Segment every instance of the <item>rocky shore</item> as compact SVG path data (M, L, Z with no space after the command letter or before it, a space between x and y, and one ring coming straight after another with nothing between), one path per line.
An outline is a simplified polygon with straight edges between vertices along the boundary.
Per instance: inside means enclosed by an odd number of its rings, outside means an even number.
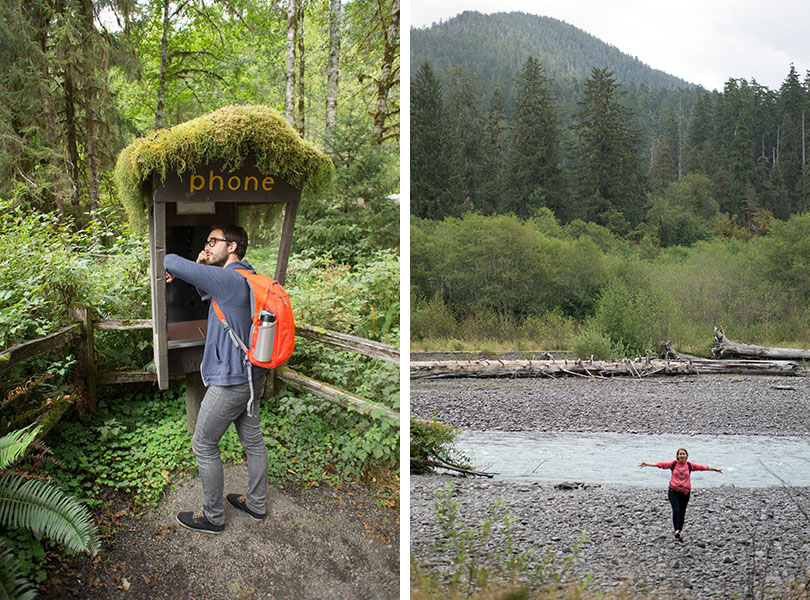
M436 493L451 493L460 517L469 527L484 521L497 501L516 518L511 528L518 550L533 549L537 561L552 549L560 567L570 550L586 534L587 540L566 570L566 580L572 585L590 575L587 597L703 599L791 597L791 585L805 585L810 579L810 488L702 488L696 479L688 510L683 543L673 540L666 489L593 484L568 491L548 484L429 475L411 477L411 549L417 562L428 572L446 572L455 558L452 549L436 547L443 536L436 518ZM411 415L437 420L468 430L547 431L734 435L806 435L810 429L810 378L702 376L673 378L590 380L577 378L550 380L455 380L411 383ZM810 437L807 462L810 469Z

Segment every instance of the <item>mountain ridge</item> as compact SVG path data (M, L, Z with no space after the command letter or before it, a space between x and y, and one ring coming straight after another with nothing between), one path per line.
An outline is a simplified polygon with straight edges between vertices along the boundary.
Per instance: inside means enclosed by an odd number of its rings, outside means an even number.
M459 66L476 76L485 95L489 95L498 86L508 98L512 95L515 79L528 57L533 56L543 64L545 76L554 82L554 87L566 87L589 78L592 68L608 68L622 84L670 89L695 89L699 86L650 66L580 28L555 18L521 12L504 12L485 14L474 11L465 11L449 19L421 28L411 28L411 61L413 74L425 62L429 62L440 78L445 79L451 70Z

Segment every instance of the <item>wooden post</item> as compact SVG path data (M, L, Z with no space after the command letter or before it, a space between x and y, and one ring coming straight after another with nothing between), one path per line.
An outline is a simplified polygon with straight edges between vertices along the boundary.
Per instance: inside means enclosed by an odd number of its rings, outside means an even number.
M196 423L202 401L205 393L205 389L200 372L191 372L186 374L186 399L187 421L187 428L189 435L193 436L196 427Z
M80 322L82 329L82 334L79 339L76 350L78 374L84 385L87 398L87 410L93 413L96 409L96 374L94 356L94 333L90 316L90 309L86 307L69 307L69 320Z

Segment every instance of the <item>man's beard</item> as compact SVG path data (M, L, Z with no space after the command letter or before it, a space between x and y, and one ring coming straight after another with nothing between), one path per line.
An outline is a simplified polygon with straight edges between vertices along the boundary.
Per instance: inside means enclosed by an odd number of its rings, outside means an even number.
M227 256L219 260L214 260L213 257L212 257L206 261L206 264L210 266L223 267L224 267L227 261Z

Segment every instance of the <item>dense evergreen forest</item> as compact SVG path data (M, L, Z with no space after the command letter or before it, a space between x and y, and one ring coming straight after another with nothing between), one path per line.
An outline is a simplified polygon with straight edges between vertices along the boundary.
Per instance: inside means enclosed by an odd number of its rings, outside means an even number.
M93 320L151 318L149 247L146 233L127 219L112 172L120 152L137 138L156 139L157 133L230 105L269 105L287 134L290 128L327 154L335 168L330 188L302 196L285 284L298 321L399 346L399 0L115 0L32 0L0 3L0 273L0 353L68 326L68 305L88 306ZM99 386L95 408L77 374L77 351L59 348L12 364L0 363L0 444L13 446L0 465L4 487L12 470L33 483L46 478L100 514L110 514L110 498L150 508L162 501L164 488L196 470L186 426L185 384L181 379L162 392L149 382ZM370 418L291 387L262 401L260 417L273 456L267 477L309 485L357 482L373 471L376 492L392 507L398 499L399 428ZM288 366L396 410L399 406L397 366L299 338ZM28 582L47 587L45 562L59 556L47 540L52 514L17 521L18 507L4 489L0 499L0 578L17 586L13 597L32 597ZM96 370L154 371L152 330L96 331L91 359ZM261 273L273 275L277 260L279 211L239 213L251 237L246 259ZM233 431L220 444L225 461L242 462L242 447ZM25 453L30 440L43 433L56 461L43 460L47 448ZM98 549L98 537L70 547L74 549Z
M338 168L361 147L371 146L377 159L396 170L399 117L399 5L398 0L337 2L234 0L225 2L152 0L50 2L46 0L3 4L0 13L3 69L0 73L0 197L13 198L17 205L74 217L79 225L118 208L110 173L119 151L133 139L160 127L169 127L227 104L266 104L279 108L302 135L331 152ZM391 194L390 190L364 190L363 196Z
M792 65L786 65L786 78L779 90L770 90L752 81L730 78L720 93L684 85L680 90L665 89L679 80L644 76L657 73L567 24L545 18L516 14L483 15L467 12L445 23L414 32L412 52L415 61L427 57L412 69L412 210L416 216L432 218L461 214L467 207L486 213L513 213L528 217L540 206L549 206L564 223L578 218L608 226L615 234L657 235L663 245L686 243L709 236L711 219L726 212L740 226L753 231L764 217L784 218L807 207L808 196L803 137L807 133L802 119L810 104L810 75L802 79ZM708 193L696 224L682 225L683 202L663 193L672 182L685 183ZM457 37L470 34L471 39L491 39L458 53ZM513 86L494 87L490 72L515 82ZM433 169L431 152L439 142L442 155ZM560 40L582 39L575 52L569 50L573 43ZM672 219L683 232L670 232ZM579 64L593 65L586 75Z
M768 321L779 320L784 327L767 335L796 343L799 332L785 325L786 319L797 325L791 303L806 301L804 286L792 287L774 278L773 273L806 273L806 261L774 250L762 256L763 248L787 248L779 238L807 221L798 217L810 208L810 183L805 150L810 110L810 72L803 76L791 65L785 65L786 77L777 91L748 80L729 78L722 91L711 92L662 75L562 22L519 14L485 16L466 12L452 20L413 33L412 56L426 59L413 65L411 85L411 173L413 330L415 338L446 338L448 331L461 332L460 323L491 323L478 337L503 338L491 318L513 319L513 333L527 317L573 319L579 326L565 329L568 342L589 327L618 352L623 348L638 352L655 339L651 329L644 336L617 333L600 305L649 293L639 310L665 306L691 306L676 288L662 287L653 274L664 272L678 254L664 250L680 248L684 260L706 261L705 253L744 252L759 270L737 294L770 307ZM669 332L694 347L702 346L694 326L709 327L712 320L725 314L725 324L754 325L749 314L730 312L731 296L702 315L693 312ZM726 290L727 278L740 277L730 261L728 273L713 272L715 285ZM736 241L768 237L767 243L736 246ZM453 325L442 334L432 328L451 319ZM603 313L598 329L592 319Z

